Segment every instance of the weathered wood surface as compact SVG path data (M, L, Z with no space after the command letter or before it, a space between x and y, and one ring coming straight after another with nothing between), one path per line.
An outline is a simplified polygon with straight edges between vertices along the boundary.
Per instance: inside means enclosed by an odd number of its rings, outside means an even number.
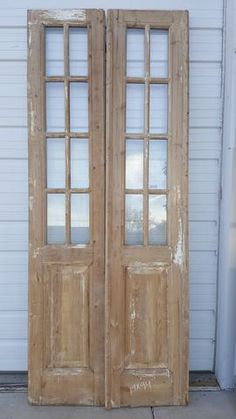
M104 47L104 12L97 10L61 10L57 11L28 11L28 81L29 155L29 193L30 205L29 222L30 226L29 241L29 399L32 404L80 404L99 405L104 404L104 245ZM90 227L91 239L89 245L82 247L70 245L70 194L77 191L70 189L70 169L69 84L70 80L68 68L68 28L70 24L79 27L88 27L88 65L89 71L87 79L89 84L89 132L85 136L89 139L90 187L86 190L90 195ZM46 245L46 196L49 191L46 186L45 147L46 137L56 138L57 134L50 135L45 132L45 109L44 86L45 81L58 81L55 77L44 77L44 26L64 26L64 45L65 75L59 79L65 84L65 132L61 132L60 137L66 138L66 187L62 191L66 197L66 245ZM75 137L84 137L80 134Z
M188 399L188 245L187 208L188 178L187 174L188 110L188 12L171 12L110 10L108 14L107 47L107 172L106 179L107 183L106 208L107 213L106 228L106 407L149 405L172 405L185 404ZM124 204L125 192L124 156L125 152L125 92L127 79L125 75L125 30L126 26L131 27L145 28L145 71L149 73L149 28L169 28L169 78L162 81L169 84L168 131L163 137L168 139L168 187L165 192L168 197L167 223L168 237L166 246L148 246L147 231L148 159L144 159L144 188L133 193L143 193L144 200L144 246L124 246ZM144 147L147 148L149 125L149 89L150 77L138 79L145 87L144 134L140 134L140 138L144 138ZM128 135L127 138L135 138L137 135Z

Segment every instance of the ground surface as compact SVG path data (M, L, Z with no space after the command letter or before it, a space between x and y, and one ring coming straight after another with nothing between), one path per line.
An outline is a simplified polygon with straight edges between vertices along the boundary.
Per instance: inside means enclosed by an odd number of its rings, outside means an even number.
M144 408L122 409L107 411L102 408L78 407L42 407L30 406L27 401L27 397L26 393L0 393L0 419L236 419L236 392L231 392L215 391L213 392L191 392L189 405L185 407Z

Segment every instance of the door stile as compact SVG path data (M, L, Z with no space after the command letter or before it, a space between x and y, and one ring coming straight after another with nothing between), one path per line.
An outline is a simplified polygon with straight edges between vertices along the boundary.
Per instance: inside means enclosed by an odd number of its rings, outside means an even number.
M125 105L124 96L123 72L124 64L124 52L122 48L122 44L115 41L121 38L125 39L125 32L117 24L117 20L121 18L119 11L108 10L107 15L107 70L106 75L107 81L106 85L107 89L106 96L106 251L105 262L106 266L105 275L105 316L106 328L105 351L105 404L107 408L113 407L112 398L112 394L113 380L119 383L119 373L112 374L112 358L115 357L118 363L122 360L122 355L123 348L116 344L116 333L119 334L124 320L114 316L112 304L114 303L124 311L122 295L120 289L119 282L122 278L122 269L119 263L120 255L120 250L117 250L117 254L111 260L111 254L113 246L117 249L117 243L120 243L121 237L121 231L124 226L117 225L114 227L115 231L115 236L111 226L113 214L120 205L120 200L122 184L124 180L124 168L120 159L120 155L125 152L122 148L122 134L124 131L124 119L122 111ZM115 292L112 282L111 271L116 272L117 282L117 287ZM117 146L114 148L114 139L117 139ZM119 400L119 393L117 393L115 398ZM116 118L116 124L113 123L114 115ZM115 96L118 98L117 102L113 101Z

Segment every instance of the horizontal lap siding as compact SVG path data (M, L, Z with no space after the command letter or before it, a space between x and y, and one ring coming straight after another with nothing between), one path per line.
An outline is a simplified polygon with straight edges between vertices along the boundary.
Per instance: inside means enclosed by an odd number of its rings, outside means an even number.
M190 93L189 168L190 187L189 195L190 239L190 366L192 370L212 370L214 362L217 272L219 188L222 116L222 40L223 0L160 0L157 5L156 0L118 1L99 0L100 2L82 0L79 4L75 0L50 0L50 7L55 8L98 7L106 9L112 7L117 8L158 9L188 9L190 13ZM23 0L19 3L15 0L9 0L6 8L0 5L0 370L25 370L27 366L27 244L28 240L27 177L27 82L26 78L27 66L27 49L26 8L47 8L49 3L43 0L29 1Z

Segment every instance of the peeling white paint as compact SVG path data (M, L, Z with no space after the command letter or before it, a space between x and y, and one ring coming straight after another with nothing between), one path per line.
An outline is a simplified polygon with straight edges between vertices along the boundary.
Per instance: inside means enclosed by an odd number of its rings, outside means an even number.
M179 221L178 238L178 239L174 255L173 260L174 263L180 266L184 265L183 264L183 232L182 223L180 219Z
M86 19L86 10L82 9L81 10L75 9L57 9L59 10L54 10L44 11L43 13L43 17L48 18L54 18L54 19L63 21L66 20L80 20L85 21Z
M169 369L165 369L159 372L158 370L158 376L165 376L169 378L171 374L170 375L170 370Z
M157 270L160 274L161 273L168 268L169 265L167 263L159 262L151 262L145 263L136 261L129 264L128 271L132 274L139 274L149 273L153 271L153 270Z
M29 57L31 57L32 53L32 46L31 48L32 40L32 36L31 27L30 30L28 32L28 49ZM29 23L29 28L31 25L31 23Z
M184 261L183 259L184 255L183 246L183 229L182 220L180 215L179 213L178 225L178 238L176 246L174 252L173 258L173 262L181 267L182 266ZM181 192L179 184L176 188L176 197L178 212L179 212L178 203L180 202L181 198Z
M133 320L135 320L136 315L135 304L136 306L135 302L135 299L133 298L131 299L130 308L130 318Z
M29 210L32 211L34 202L34 198L35 197L31 196L29 198Z
M80 279L85 280L87 279L87 270L88 270L87 266L83 265L79 266L76 266L78 267L72 269L73 274L76 275L81 275L82 278Z
M41 249L38 248L34 249L33 254L33 258L37 258L39 256L40 250Z
M35 129L35 112L33 107L32 98L29 102L29 106L30 120L30 131L31 135L34 135Z

